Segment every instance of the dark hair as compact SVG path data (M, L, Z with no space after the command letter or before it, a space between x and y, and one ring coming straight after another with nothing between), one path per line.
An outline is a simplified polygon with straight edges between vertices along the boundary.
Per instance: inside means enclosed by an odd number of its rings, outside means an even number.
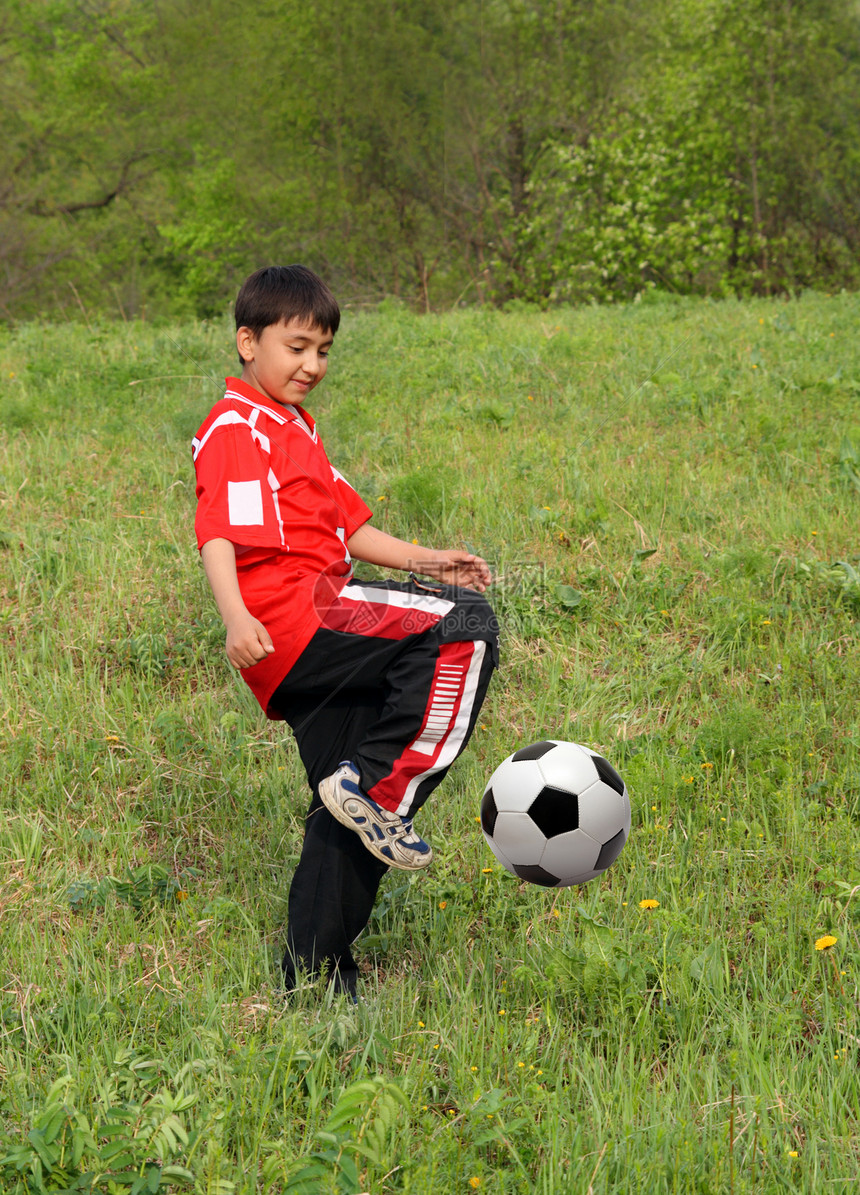
M340 320L340 309L328 286L313 271L301 265L263 267L251 274L242 285L235 303L236 328L248 327L257 339L268 325L296 320L317 326L333 335L337 332Z

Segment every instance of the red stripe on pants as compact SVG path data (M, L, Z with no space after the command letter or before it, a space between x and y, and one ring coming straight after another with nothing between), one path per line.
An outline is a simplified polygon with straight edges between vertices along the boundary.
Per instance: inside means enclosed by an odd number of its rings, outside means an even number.
M423 610L417 605L402 607L381 602L357 601L339 596L328 609L321 624L326 629L365 636L399 640L422 632L438 624L442 617L439 612Z
M419 732L393 763L391 772L371 788L368 794L380 804L393 811L402 805L409 785L416 779L440 770L440 757L453 731L463 740L456 745L456 755L465 741L471 710L463 711L463 702L469 670L475 653L475 642L467 640L440 644L432 681L421 718ZM458 725L458 719L462 712L465 716L465 725Z

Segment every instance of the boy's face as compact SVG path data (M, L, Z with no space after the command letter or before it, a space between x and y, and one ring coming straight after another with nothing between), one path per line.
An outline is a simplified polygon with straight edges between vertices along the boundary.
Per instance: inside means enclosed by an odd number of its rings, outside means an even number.
M333 335L317 326L293 320L270 325L257 337L246 327L240 327L237 332L237 347L244 364L241 376L244 381L274 401L283 404L301 405L309 392L322 380L326 373L328 352L333 342Z

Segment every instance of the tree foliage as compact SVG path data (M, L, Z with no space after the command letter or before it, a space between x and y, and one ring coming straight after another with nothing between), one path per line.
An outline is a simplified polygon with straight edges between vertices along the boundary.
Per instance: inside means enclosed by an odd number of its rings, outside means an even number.
M8 0L1 18L0 265L6 318L92 306L133 314L149 309L208 314L223 308L244 273L266 260L301 260L325 272L344 297L360 303L391 294L424 308L457 301L572 301L629 298L650 287L701 293L775 293L807 286L854 286L858 280L860 160L860 9L841 0L590 0L384 0L371 11L357 0L259 0L239 7L226 0Z

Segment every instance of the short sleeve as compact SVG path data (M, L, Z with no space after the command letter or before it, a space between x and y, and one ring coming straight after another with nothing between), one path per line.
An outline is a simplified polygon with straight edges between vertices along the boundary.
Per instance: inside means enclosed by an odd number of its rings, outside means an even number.
M236 544L258 547L283 547L284 534L273 489L273 479L269 455L248 422L228 410L205 435L194 442L194 459L197 481L197 505L195 529L199 549L212 538L224 538Z
M366 522L372 517L372 512L357 492L337 469L331 466L337 503L342 512L345 526L345 536L347 540Z

